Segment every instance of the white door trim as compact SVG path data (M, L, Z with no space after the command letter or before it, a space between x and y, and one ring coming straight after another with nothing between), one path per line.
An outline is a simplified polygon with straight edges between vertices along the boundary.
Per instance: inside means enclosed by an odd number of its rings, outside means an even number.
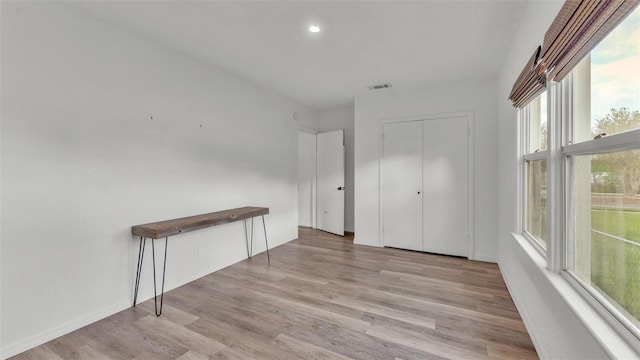
M468 174L469 178L468 187L468 207L467 212L469 229L468 230L468 242L469 246L468 257L471 260L475 260L475 235L474 216L475 200L474 187L475 182L474 173L474 117L472 111L457 112L406 117L390 118L384 118L379 120L378 129L378 148L379 152L378 157L378 189L379 219L378 240L379 246L384 247L383 240L383 233L384 215L382 199L382 176L384 169L384 163L383 158L384 150L383 145L384 124L414 121L430 120L461 117L467 117L468 134L467 138L468 158Z

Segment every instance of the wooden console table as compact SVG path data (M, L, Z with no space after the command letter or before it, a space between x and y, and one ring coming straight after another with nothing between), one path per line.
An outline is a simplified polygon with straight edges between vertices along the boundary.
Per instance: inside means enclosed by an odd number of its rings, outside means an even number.
M162 312L167 253L168 237L217 225L243 220L244 224L245 239L247 244L247 250L248 258L252 258L253 238L253 219L258 216L262 218L268 261L270 264L270 259L264 215L269 214L269 208L259 207L244 207L199 215L139 225L131 226L132 235L140 236L139 251L134 294L133 307L136 305L147 237L151 239L154 286L154 294L155 310L156 316L160 316ZM155 248L153 239L165 238L165 247L160 304L158 309L156 283ZM251 230L249 236L247 224L247 219L251 219Z

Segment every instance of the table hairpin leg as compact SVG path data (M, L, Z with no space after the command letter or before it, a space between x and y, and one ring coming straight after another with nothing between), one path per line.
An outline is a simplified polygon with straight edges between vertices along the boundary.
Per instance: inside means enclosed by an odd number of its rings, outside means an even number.
M158 312L157 294L156 285L156 277L155 254L155 248L153 240L152 242L153 266L154 290L154 298L155 312L156 316L160 316L162 314L163 298L164 292L165 276L166 266L166 262L168 243L168 236L165 239L165 249L163 269L162 280L162 284L160 302L160 307Z
M152 260L153 268L154 290L154 298L155 312L156 316L160 316L162 313L163 300L165 280L168 240L168 236L165 239L165 248L162 277L162 283L160 301L160 306L158 309L157 292L156 267L155 256L155 244L154 239L151 239L152 247ZM141 236L140 241L138 261L135 285L133 306L136 307L139 285L142 271L142 267L146 242L146 237Z
M134 308L136 304L139 286L142 268L143 258L144 254L144 250L146 243L146 238L141 236L140 239L138 259L135 286L133 304Z
M245 238L247 246L247 250L248 258L251 259L252 257L253 242L254 226L254 218L251 218L251 226L250 235L248 231L247 218L243 220L244 224ZM262 219L265 239L266 249L268 258L268 262L270 263L270 259L268 242L267 237L265 220L264 219L264 215L261 215Z
M251 232L250 236L249 236L247 224L247 219L242 220L244 221L245 238L247 246L247 254L249 259L253 258L252 257L253 236L253 217L252 219L251 228Z
M266 250L268 258L268 259L269 264L270 262L269 248L267 238L266 225L264 217L264 215L261 215L263 224L264 234L265 238Z

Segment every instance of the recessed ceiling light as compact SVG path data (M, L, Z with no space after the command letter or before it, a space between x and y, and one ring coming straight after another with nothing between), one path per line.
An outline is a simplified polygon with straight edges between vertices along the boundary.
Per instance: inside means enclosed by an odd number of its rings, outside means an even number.
M308 30L313 33L317 33L320 32L320 27L316 25L311 25Z

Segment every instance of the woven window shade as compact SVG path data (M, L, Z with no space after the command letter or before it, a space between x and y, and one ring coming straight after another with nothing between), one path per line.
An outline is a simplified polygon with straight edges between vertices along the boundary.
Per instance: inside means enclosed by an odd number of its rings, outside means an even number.
M579 1L567 0L545 35L541 53L540 66L545 69L549 80L558 81L562 80L577 64L584 57L621 22L631 13L638 4L640 0L585 0Z
M536 50L515 82L509 97L515 107L523 107L546 89L546 79L544 71L539 62L541 47L539 46Z

